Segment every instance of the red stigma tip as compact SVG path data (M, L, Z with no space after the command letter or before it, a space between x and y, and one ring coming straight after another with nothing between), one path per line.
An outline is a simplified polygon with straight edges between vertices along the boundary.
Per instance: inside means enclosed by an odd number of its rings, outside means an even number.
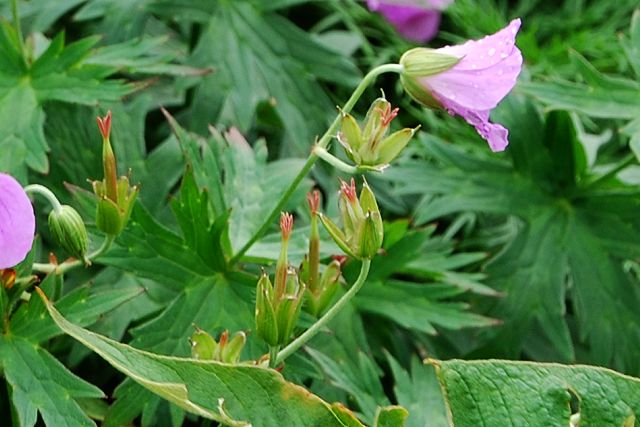
M319 208L320 194L318 190L314 190L311 192L307 193L307 199L311 212L313 215L317 214L318 208Z
M381 124L385 127L389 125L392 120L398 115L399 109L398 107L391 109L391 105L389 104L388 103L384 110L381 111Z
M280 226L282 234L282 238L286 241L289 237L293 228L293 216L289 213L284 212L281 214L280 221Z
M109 110L104 118L98 117L96 118L99 129L103 137L103 139L109 139L111 130L111 124L112 114Z
M349 184L341 179L341 191L347 198L350 202L354 202L358 200L357 199L355 181L352 177Z

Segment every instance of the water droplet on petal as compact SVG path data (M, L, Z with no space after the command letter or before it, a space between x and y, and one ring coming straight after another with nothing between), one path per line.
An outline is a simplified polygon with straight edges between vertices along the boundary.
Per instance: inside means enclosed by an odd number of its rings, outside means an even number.
M488 54L489 56L493 56L495 53L495 48L491 48L490 50L489 48Z
M503 75L504 71L505 70L501 69L499 71L498 69L498 74L499 76Z
M503 52L500 56L502 59L507 58L508 55L507 54Z
M476 64L472 64L471 67L472 69L476 69L477 67L477 65Z

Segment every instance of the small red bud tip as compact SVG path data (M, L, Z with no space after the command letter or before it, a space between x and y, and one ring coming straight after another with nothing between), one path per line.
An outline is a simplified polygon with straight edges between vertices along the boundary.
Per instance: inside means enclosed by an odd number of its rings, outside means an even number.
M6 289L11 289L13 286L15 282L16 276L16 270L11 268L7 269L0 269L0 285Z
M391 105L387 104L384 109L378 109L381 113L381 125L385 127L389 125L392 120L398 115L399 109L397 107L393 109L391 109Z
M312 214L315 215L317 214L319 207L320 196L320 192L318 190L314 190L311 192L307 193L307 200Z
M346 255L333 255L331 258L339 263L341 267L345 264L348 258Z
M109 139L111 130L111 122L112 114L109 110L104 118L98 117L96 118L100 132L101 132L103 139Z
M288 240L289 237L293 228L293 216L289 213L283 212L282 214L281 212L280 225L283 240Z
M228 330L225 330L221 335L219 339L219 346L223 348L226 344L228 340L229 333Z
M356 202L357 200L356 188L355 183L355 181L352 177L349 184L341 179L341 191L347 198L350 202Z
M58 265L58 261L56 255L52 252L50 252L48 257L49 259L49 263L54 265Z

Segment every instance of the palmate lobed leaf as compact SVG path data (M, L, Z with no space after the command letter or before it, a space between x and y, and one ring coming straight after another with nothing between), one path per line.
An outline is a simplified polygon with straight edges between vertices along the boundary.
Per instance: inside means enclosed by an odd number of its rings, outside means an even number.
M607 426L632 426L640 413L640 379L626 376L604 368L580 365L568 366L563 365L495 360L483 361L463 361L459 360L441 361L432 360L445 395L451 426L460 427L495 426L514 427L526 425L545 426L558 426L569 425L569 419L572 413L580 413L580 425ZM571 406L572 400L577 407L572 411Z
M192 107L191 128L204 130L214 116L218 122L236 125L245 133L256 119L256 106L267 100L282 122L285 140L281 152L286 155L307 155L315 136L321 133L328 123L334 106L317 80L329 81L338 85L356 85L359 72L352 61L338 52L325 47L286 19L272 12L261 11L249 1L220 2L212 13L204 14L206 25L193 52L192 64L199 67L215 67L216 73L205 78L196 89Z
M16 336L8 334L0 336L0 361L7 381L10 386L10 390L14 411L14 424L23 427L30 427L35 425L39 411L46 425L50 426L73 427L86 426L90 427L95 425L83 411L78 404L75 399L80 398L101 398L105 395L96 387L86 382L72 373L50 354L32 342ZM8 420L3 417L3 422Z
M344 426L333 411L340 411L342 416L348 416L344 411L330 405L298 386L288 383L276 371L252 365L230 365L217 362L164 356L142 351L83 329L67 321L48 301L46 305L51 316L59 327L106 359L109 363L152 391L190 412L232 425L245 425L249 422L254 426L304 425Z
M523 349L528 357L569 362L580 360L611 366L626 372L640 372L640 350L636 345L640 330L640 316L636 309L640 301L637 289L623 268L624 260L640 253L639 195L636 189L612 179L593 187L594 173L586 168L584 152L565 112L554 112L544 118L526 103L511 97L496 115L510 130L511 145L506 153L512 157L511 164L503 159L482 159L455 146L432 140L425 148L437 163L426 169L423 162L410 161L387 172L390 179L401 184L399 191L408 194L423 193L431 196L421 207L421 218L430 220L441 215L469 211L519 217L515 237L486 264L487 284L506 295L488 304L487 314L505 321L504 326L483 331L484 343L473 353L474 357L521 357ZM615 330L625 330L626 334L613 337ZM567 314L567 303L573 309Z

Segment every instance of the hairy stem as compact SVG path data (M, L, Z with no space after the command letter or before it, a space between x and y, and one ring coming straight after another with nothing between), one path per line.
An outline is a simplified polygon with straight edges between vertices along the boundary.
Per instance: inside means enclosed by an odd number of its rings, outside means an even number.
M14 23L15 29L17 33L20 50L24 57L25 52L24 47L24 43L19 14L17 0L11 0L11 8L12 18Z
M53 210L57 213L60 213L62 209L62 206L53 192L46 187L38 184L31 184L23 188L26 193L37 194L41 195L47 199L52 206Z
M283 362L289 356L299 349L311 339L330 321L338 314L345 305L351 301L364 284L368 275L371 261L367 259L362 261L360 273L354 284L321 318L302 334L278 353L276 360L276 366Z
M283 208L285 204L297 188L301 181L310 171L318 157L312 150L304 165L296 176L271 212L266 218L264 222L258 230L233 257L230 262L234 263L241 259L257 240L263 237ZM342 108L341 112L337 115L332 123L327 130L317 142L315 146L325 149L335 134L341 122L342 112L346 113L350 112L365 90L375 79L379 75L390 72L401 73L403 68L400 64L385 64L377 67L368 72L356 88L349 99Z
M58 265L47 263L34 263L32 267L34 271L48 274L50 273L54 273L58 275L63 274L70 270L81 266L84 264L82 260L75 260L71 261L68 261ZM108 251L115 238L113 235L107 235L102 244L98 249L87 256L88 261L92 261L99 257Z

